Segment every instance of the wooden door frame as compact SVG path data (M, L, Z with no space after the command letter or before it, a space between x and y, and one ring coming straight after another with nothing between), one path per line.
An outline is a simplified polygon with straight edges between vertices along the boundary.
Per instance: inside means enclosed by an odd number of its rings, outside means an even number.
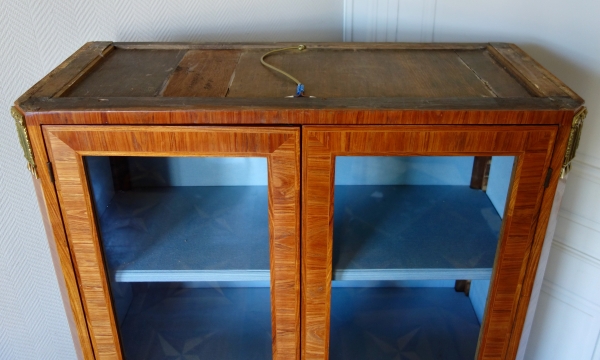
M302 182L302 359L328 359L331 283L332 276L333 198L335 156L344 155L394 156L443 155L512 155L517 157L503 223L492 279L488 304L479 342L477 359L505 359L514 349L513 342L518 341L524 317L517 317L517 309L521 310L528 297L521 299L521 291L524 283L532 282L530 264L537 264L538 252L531 253L534 241L538 236L537 222L544 193L544 183L552 158L555 141L559 130L558 126L389 126L303 126L302 162L303 166Z
M242 156L267 157L268 168L271 292L273 359L298 359L300 350L300 212L300 127L224 127L202 126L93 126L49 125L41 126L49 158L55 172L56 187L65 227L94 352L96 359L122 359L121 347L97 230L83 158L85 156Z

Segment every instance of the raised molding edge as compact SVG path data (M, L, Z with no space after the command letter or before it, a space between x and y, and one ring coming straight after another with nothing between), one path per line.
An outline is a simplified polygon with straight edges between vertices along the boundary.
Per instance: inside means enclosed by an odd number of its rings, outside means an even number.
M585 346L591 344L597 343L600 330L600 306L578 296L574 296L571 292L552 282L545 280L542 287L541 292L545 294L550 301L558 301L583 314L589 316L589 327L583 336L579 337L577 346ZM597 347L589 346L580 359L589 359L598 360L599 351ZM563 339L557 339L558 342Z
M585 160L591 160L587 158L579 159L575 158L573 162L575 166L572 167L572 172L578 176L591 181L595 183L600 184L600 167L593 164Z
M114 276L115 281L124 283L135 282L186 282L209 281L270 281L270 270L241 270L117 270Z
M558 216L568 221L575 223L579 225L590 229L596 232L600 233L600 223L596 222L574 213L563 209L561 209ZM555 236L555 240L564 243L565 239Z
M552 247L556 249L567 253L572 256L597 268L600 270L600 260L584 252L569 245L563 243L559 241L552 242ZM551 281L546 279L543 281ZM556 284L554 285L561 286Z
M491 279L492 269L482 268L460 269L451 269L442 268L438 269L344 269L334 271L333 280L356 281L356 280L365 281L375 281L430 280L450 280L459 279L482 280L487 280Z
M598 329L600 332L600 305L594 303L573 294L559 285L550 281L545 280L542 286L542 291L551 297L563 302L568 305L586 314L598 319Z

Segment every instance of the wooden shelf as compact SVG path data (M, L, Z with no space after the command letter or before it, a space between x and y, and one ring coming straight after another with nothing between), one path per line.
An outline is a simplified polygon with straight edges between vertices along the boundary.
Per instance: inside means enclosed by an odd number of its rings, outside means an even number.
M110 271L118 282L227 281L269 281L267 188L259 186L237 187L187 187L153 188L117 193L101 217L100 226ZM461 186L447 186L344 185L335 187L334 248L334 280L371 280L490 279L501 219L484 192Z
M490 279L502 220L483 191L471 189L467 186L348 185L337 185L335 189L334 201L333 280L399 280Z
M269 235L267 186L200 186L195 187L180 187L148 188L116 193L113 199L102 214L99 223L109 271L117 282L229 281L269 281Z

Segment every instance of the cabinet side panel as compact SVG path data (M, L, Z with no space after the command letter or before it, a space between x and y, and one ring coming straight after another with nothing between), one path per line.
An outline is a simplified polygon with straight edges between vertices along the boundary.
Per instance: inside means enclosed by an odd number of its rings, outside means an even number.
M28 130L34 153L39 168L40 184L43 195L47 218L52 228L52 238L48 241L54 241L56 250L64 278L64 283L68 296L73 318L77 331L77 336L83 357L86 359L94 359L92 345L87 325L79 290L78 281L76 277L73 264L69 245L66 237L61 213L55 188L51 181L49 173L44 169L44 165L49 161L46 152L41 127L37 126L28 126Z
M547 170L547 153L523 153L516 164L503 220L503 227L494 269L493 280L489 295L487 310L487 315L482 327L479 348L479 359L504 359L514 322L522 285L524 280L525 271L529 257L543 184L543 180Z
M73 255L80 284L81 294L87 315L88 323L96 357L102 359L121 359L120 345L110 299L105 271L103 265L102 256L93 215L91 211L90 197L84 175L82 158L69 146L46 130L44 136L47 142L48 148L52 155L53 165L56 172L56 184L67 232Z
M548 224L553 203L560 176L560 170L563 162L570 131L570 126L561 125L558 130L550 162L550 166L553 170L548 186L544 191L533 242L531 249L530 259L527 268L522 288L515 321L507 352L507 359L511 359L515 358L518 350L529 305L536 275ZM562 118L572 119L574 114L563 114Z

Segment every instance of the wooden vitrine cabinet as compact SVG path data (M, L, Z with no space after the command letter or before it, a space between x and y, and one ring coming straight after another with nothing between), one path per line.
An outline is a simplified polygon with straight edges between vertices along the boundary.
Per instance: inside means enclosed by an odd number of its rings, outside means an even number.
M60 261L82 351L86 359L161 359L173 356L219 359L395 359L402 355L422 359L515 359L557 183L574 155L585 112L583 100L513 44L315 44L174 44L88 43L17 100L13 113L30 168L43 195L45 212ZM293 97L301 88L260 61L269 52L266 61L303 81L305 97Z

